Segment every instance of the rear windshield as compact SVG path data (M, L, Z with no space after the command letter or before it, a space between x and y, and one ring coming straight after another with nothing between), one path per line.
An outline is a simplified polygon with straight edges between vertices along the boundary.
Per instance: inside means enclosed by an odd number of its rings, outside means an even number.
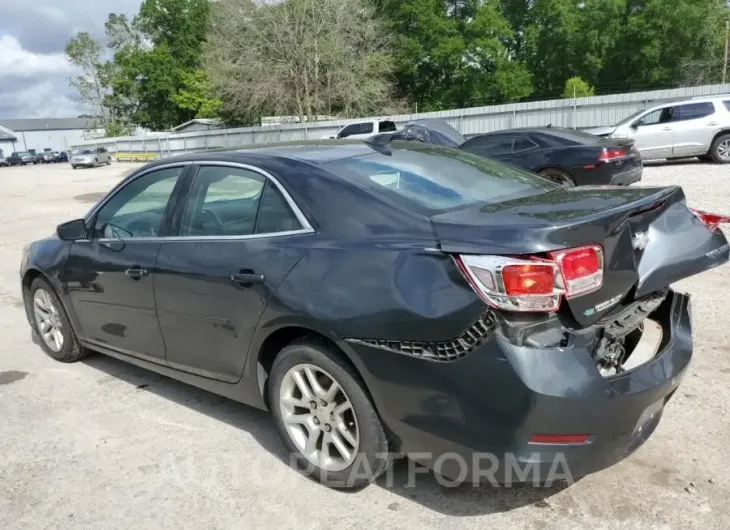
M597 136L584 131L558 128L554 128L541 131L546 135L554 137L563 145L573 145L577 144L584 145L595 145L603 143L603 139Z
M553 182L515 167L505 165L490 159L455 149L419 143L397 141L392 144L392 154L377 153L333 161L324 165L327 169L359 185L419 211L425 211L432 214L473 204L494 203L543 193L559 187Z

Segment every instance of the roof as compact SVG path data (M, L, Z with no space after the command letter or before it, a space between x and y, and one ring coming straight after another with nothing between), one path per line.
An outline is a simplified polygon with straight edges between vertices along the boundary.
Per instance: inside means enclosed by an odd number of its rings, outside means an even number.
M315 141L285 142L235 150L242 153L256 153L281 156L303 160L319 164L341 159L373 153L374 150L363 141L346 140L342 141L324 140Z
M4 119L0 118L0 125L16 133L43 130L86 130L99 127L95 125L95 120L88 118L50 118L28 119Z
M0 141L14 141L18 139L16 137L12 131L0 125Z
M199 124L214 127L221 127L222 123L218 120L214 119L204 119L198 118L200 119L196 119L190 120L177 126L171 129L172 131L176 131L184 129L194 124Z

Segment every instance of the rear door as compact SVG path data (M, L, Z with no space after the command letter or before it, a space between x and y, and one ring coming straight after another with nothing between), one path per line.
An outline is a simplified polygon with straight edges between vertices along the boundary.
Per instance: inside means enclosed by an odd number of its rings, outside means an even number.
M657 159L671 157L673 153L674 139L674 124L672 123L674 111L674 106L668 106L653 111L647 114L635 121L631 124L631 137L635 142L636 147L640 152L644 159Z
M175 368L226 382L234 382L241 378L251 338L264 308L281 282L300 259L314 238L311 226L283 188L267 173L254 167L234 164L201 164L197 169L187 201L179 204L172 221L177 236L166 238L159 253L154 289L158 318L167 349L167 362Z
M716 110L712 102L699 102L679 105L675 108L672 123L674 130L674 137L673 156L693 156L707 153L719 122L715 117Z

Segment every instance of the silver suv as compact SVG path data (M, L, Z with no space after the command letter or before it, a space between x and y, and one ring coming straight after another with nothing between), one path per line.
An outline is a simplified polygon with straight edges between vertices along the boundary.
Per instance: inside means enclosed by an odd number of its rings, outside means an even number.
M612 127L589 129L585 131L600 136L614 138L632 138L643 159L664 159L698 157L703 160L721 163L730 163L730 95L701 97L659 105L637 112Z

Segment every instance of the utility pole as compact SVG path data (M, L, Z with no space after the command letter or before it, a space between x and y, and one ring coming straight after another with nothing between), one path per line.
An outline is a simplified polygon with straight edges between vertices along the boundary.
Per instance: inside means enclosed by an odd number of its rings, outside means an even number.
M576 128L576 120L577 102L576 93L577 85L578 84L574 83L574 97L573 116L572 120L574 131Z
M725 78L727 75L727 47L728 35L730 32L730 19L725 21L725 60L722 65L722 84L725 85Z

